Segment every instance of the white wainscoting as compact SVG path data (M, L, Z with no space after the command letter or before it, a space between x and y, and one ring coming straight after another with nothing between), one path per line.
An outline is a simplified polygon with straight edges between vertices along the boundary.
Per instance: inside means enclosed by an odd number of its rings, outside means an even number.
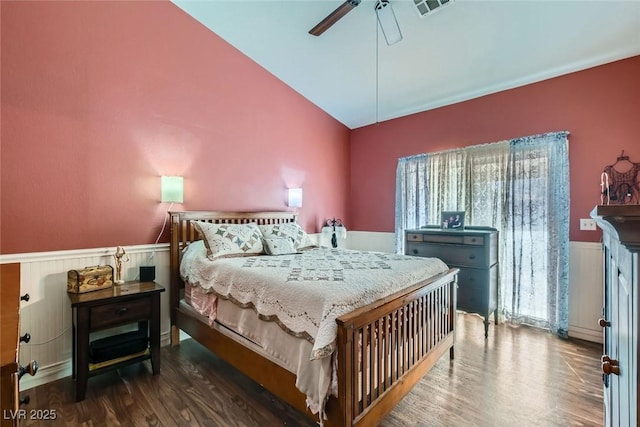
M577 338L602 343L603 339L602 329L598 324L598 319L602 317L603 299L603 252L601 243L585 242L570 242L570 262L569 319L569 336Z
M395 233L381 232L373 232L349 231L347 235L347 243L346 245L349 249L375 251L391 253L395 253Z
M35 359L39 365L38 373L34 376L24 375L20 382L20 388L24 390L71 375L72 339L72 313L66 286L68 270L77 269L95 265L114 265L113 255L116 248L100 248L94 249L8 255L0 256L0 263L20 262L21 266L21 295L28 293L30 297L28 302L21 301L20 316L20 336L28 332L31 336L30 343L21 343L20 354L20 364L25 365ZM161 345L169 344L170 313L169 308L169 267L168 244L157 246L154 254L154 245L124 247L130 260L123 264L123 279L128 280L138 279L139 265L150 265L155 258L156 274L156 281L165 287L166 291L161 294Z
M21 336L28 331L32 336L29 344L21 344L20 361L23 366L35 359L40 367L36 376L23 376L19 386L24 390L71 375L72 313L66 290L67 271L93 265L114 264L112 258L115 248L92 249L9 255L0 256L0 263L21 262L21 294L29 293L30 301L21 303ZM596 243L572 242L570 246L570 336L597 342L602 342L602 332L596 320L601 316L602 300L602 254L601 245ZM169 307L169 256L167 243L155 248L156 281L167 289L161 296L161 345L169 345L170 314ZM349 249L394 252L395 238L393 233L349 231L345 244ZM124 247L130 259L124 266L124 279L131 280L138 278L139 265L149 265L154 249L153 245Z

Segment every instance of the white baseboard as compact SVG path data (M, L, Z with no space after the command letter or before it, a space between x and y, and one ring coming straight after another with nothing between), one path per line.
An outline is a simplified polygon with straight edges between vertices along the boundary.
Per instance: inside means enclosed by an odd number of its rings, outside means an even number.
M72 359L67 359L67 360L51 364L47 366L39 366L38 369L37 374L33 376L26 375L22 377L19 383L21 392L41 385L42 385L68 377L72 375ZM160 340L161 348L170 344L170 334L167 332L162 332ZM184 339L182 335L180 339ZM185 334L188 339L189 336Z
M372 232L350 231L349 230L347 240L347 245L348 249L373 251L392 253L395 253L395 233L385 232Z
M37 373L33 376L26 375L22 377L19 383L20 389L22 391L64 378L72 375L72 365L71 360L67 360L46 366L39 366Z
M596 330L583 328L574 325L569 327L569 337L603 344L603 339L602 332Z

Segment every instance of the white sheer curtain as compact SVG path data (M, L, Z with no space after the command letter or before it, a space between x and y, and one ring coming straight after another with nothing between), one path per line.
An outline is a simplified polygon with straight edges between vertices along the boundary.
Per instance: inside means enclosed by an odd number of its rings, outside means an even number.
M404 230L430 224L438 224L440 212L444 210L462 210L466 212L466 225L489 226L500 230L500 269L499 310L503 318L518 323L530 324L550 329L562 336L567 336L568 320L568 221L569 215L568 132L556 132L460 149L399 159L397 171L396 208L396 247L398 252L404 252Z
M431 217L428 216L428 186L423 184L428 181L427 155L417 155L419 156L406 157L400 160L397 168L396 181L396 212L395 216L396 242L396 251L400 253L404 253L404 230L416 228L429 223ZM402 229L402 233L397 231Z
M507 175L508 190L504 212L504 223L502 229L503 254L502 281L502 309L507 318L517 322L548 328L563 336L568 335L569 249L569 190L568 133L563 132L516 139L511 142L509 169Z
M466 160L466 152L459 150L452 150L433 154L412 156L400 159L397 170L396 179L397 184L396 195L396 251L402 253L404 249L404 238L403 234L404 229L418 228L423 225L439 223L440 212L444 210L464 210L466 195L467 179L465 166ZM432 185L425 185L428 181Z

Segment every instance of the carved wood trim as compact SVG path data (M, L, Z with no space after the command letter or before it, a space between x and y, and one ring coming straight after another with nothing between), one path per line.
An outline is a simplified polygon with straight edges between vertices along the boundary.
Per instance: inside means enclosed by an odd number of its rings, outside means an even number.
M632 252L640 252L640 205L598 205L591 213L591 217L595 220L597 225L602 229L608 231L617 237L620 242Z

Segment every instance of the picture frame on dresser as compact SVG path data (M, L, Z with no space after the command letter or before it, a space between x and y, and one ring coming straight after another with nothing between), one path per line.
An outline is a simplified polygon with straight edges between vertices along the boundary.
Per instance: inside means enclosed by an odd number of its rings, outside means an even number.
M440 223L441 229L444 229L458 231L464 230L465 226L465 211L441 211L441 219Z

